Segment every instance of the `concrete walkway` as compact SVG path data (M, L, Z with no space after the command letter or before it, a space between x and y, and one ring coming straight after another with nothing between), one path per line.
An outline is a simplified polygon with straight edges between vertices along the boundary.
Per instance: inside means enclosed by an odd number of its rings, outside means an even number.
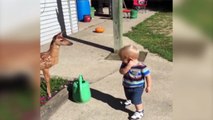
M76 39L73 39L74 45L70 47L61 47L59 64L55 66L51 69L51 75L56 75L66 77L71 79L76 77L80 74L83 74L84 78L91 83L92 93L92 99L88 103L82 104L78 104L68 100L57 110L55 114L51 116L50 120L127 120L129 115L133 112L135 107L131 106L125 110L120 104L120 100L125 99L124 95L121 83L122 83L122 75L119 74L118 70L120 66L121 62L120 61L106 60L105 59L110 53L110 48L113 48L113 31L112 20L100 19L97 16L93 21L98 21L98 25L105 27L105 32L101 34L94 33L93 31L97 25L93 25L81 31L76 34L71 36ZM172 67L172 63L162 58L155 54L149 53L144 63L149 66L152 71L153 82L153 86L151 94L144 94L143 98L145 106L145 115L144 120L171 120L172 114L172 81L171 77ZM138 19L131 20L129 19L124 19L124 32L131 30L131 27L136 25L155 13L151 11L147 11L147 13L139 14ZM137 44L128 38L124 37L124 44L133 44L137 46L140 50L147 51L141 46ZM50 45L44 45L41 49L42 51L47 49Z

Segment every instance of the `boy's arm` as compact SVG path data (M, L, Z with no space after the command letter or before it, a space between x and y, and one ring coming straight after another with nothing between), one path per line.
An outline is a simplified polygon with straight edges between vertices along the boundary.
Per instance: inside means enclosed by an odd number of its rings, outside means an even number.
M124 66L126 67L120 68L119 72L124 75L125 74L131 69L131 67L128 63L128 65Z
M150 74L146 76L146 81L147 85L146 87L146 91L148 94L151 90L151 88L152 82L151 75Z
M120 71L120 73L124 75L125 74L130 70L132 66L136 65L138 62L137 60L130 60L128 64L126 65L122 64L122 65L119 71Z

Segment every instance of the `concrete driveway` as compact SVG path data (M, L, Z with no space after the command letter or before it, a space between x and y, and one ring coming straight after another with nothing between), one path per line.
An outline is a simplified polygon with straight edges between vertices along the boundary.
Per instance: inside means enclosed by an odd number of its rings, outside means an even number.
M51 70L51 75L56 75L68 78L70 79L75 78L80 74L83 74L84 78L91 83L92 100L87 103L83 104L78 104L71 101L66 98L64 98L68 100L50 117L50 120L127 120L129 116L133 113L135 107L131 106L125 109L120 103L125 98L122 86L122 75L119 74L118 70L120 66L121 62L112 60L104 60L111 53L110 51L113 46L113 36L112 21L96 17L94 20L98 19L98 26L102 26L105 28L105 32L101 34L94 33L93 31L97 25L93 25L81 31L76 34L71 36L76 39L73 39L74 45L70 47L61 47L60 55L59 64L54 66ZM171 77L172 69L172 63L162 58L155 54L148 53L145 62L150 68L152 73L153 83L152 92L149 94L144 94L143 98L145 109L145 113L144 120L172 120L172 89L173 81ZM147 13L140 13L137 19L132 20L128 19L124 19L124 32L131 30L131 27L136 25L154 14L155 12L151 11L147 11ZM140 50L150 52L143 48L143 46L137 44L133 41L128 38L124 37L124 45L129 44L133 44L137 46ZM47 49L49 45L45 45L40 49L43 51Z

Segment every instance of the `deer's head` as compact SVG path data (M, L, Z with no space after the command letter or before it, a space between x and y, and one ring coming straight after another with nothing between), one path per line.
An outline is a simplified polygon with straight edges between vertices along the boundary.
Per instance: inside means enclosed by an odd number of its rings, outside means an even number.
M62 33L60 33L54 36L52 41L51 44L51 45L54 44L58 45L61 46L59 45L68 46L73 45L73 43L65 38L63 37Z

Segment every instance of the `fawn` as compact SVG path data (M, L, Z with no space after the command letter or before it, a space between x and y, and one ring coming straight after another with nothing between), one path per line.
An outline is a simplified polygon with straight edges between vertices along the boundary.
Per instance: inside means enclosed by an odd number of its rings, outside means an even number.
M60 34L55 35L52 40L50 46L49 50L45 52L40 53L40 70L42 70L44 77L44 78L46 82L48 97L50 98L52 97L51 93L50 76L49 69L54 65L58 63L59 57L59 52L61 44L63 46L69 46L73 44L73 43L69 41L63 37L62 33L58 33Z

